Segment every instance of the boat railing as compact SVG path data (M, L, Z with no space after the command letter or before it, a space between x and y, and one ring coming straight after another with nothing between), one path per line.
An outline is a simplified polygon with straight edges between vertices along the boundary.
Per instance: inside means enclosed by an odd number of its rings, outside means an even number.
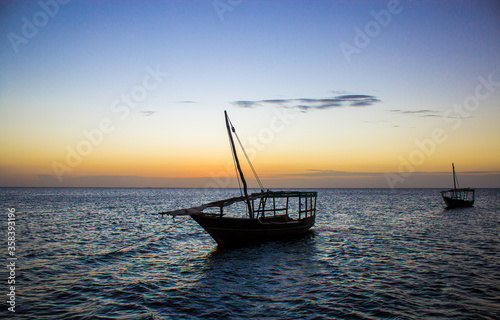
M280 191L276 192L267 192L264 196L259 199L257 207L255 205L255 199L252 199L252 207L257 218L265 218L267 214L271 213L274 216L281 214L288 216L291 214L296 215L300 221L300 219L315 215L316 211L316 202L317 192L313 191ZM293 199L297 199L296 203Z
M283 215L287 216L294 215L290 218L296 217L300 219L316 215L316 205L317 191L267 191L249 195L250 207L255 218L264 218L272 216ZM246 197L240 196L216 201L208 203L195 207L175 210L167 212L160 212L160 214L166 214L174 216L183 215L191 215L202 214L218 216L222 217L228 213L234 213L238 212L242 205L247 201ZM204 209L211 209L216 211L208 212ZM227 207L237 205L232 210Z
M445 196L449 195L449 198L453 199L458 200L470 201L474 199L474 195L475 189L464 188L462 189L452 189L440 192Z

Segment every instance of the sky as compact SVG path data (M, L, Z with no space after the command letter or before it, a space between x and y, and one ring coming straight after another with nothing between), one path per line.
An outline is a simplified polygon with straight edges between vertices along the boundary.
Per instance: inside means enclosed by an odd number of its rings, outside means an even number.
M461 186L479 188L500 187L500 3L493 1L257 1L243 0L171 1L91 1L44 0L38 1L1 1L0 12L0 186L53 187L238 187L222 111L226 109L239 137L265 188L359 188L452 187L451 163L455 164ZM257 186L248 165L241 164L251 187Z

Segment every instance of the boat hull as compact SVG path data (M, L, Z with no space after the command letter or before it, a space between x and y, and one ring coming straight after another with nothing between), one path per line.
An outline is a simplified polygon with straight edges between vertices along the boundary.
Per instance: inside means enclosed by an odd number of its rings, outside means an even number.
M441 192L442 197L448 209L463 207L471 207L474 205L475 197L475 190L470 188L464 188L460 189L452 189Z
M315 223L315 215L297 220L275 219L255 219L245 218L223 217L216 215L201 214L190 216L205 229L220 246L230 247L239 246L268 241L292 238L297 237L307 232Z
M475 189L467 188L457 188L458 182L456 176L454 163L452 163L454 185L453 189L446 190L441 192L442 197L446 205L449 209L460 207L472 207L474 203L475 197Z
M453 198L443 196L443 199L448 209L449 208L468 207L472 207L474 204L474 200L472 200L466 201L468 200L452 199Z

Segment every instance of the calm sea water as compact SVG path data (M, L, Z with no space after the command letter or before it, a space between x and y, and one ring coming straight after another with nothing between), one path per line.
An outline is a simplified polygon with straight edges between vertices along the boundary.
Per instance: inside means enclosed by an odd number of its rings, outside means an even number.
M219 249L210 236L189 217L160 217L156 212L196 205L217 199L239 195L239 190L169 189L2 188L0 196L2 215L2 234L0 288L2 295L0 316L22 319L196 319L200 318L355 319L500 319L500 189L477 189L477 202L474 208L446 210L436 189L318 189L317 222L312 232L299 239L267 243L238 249ZM8 311L8 276L7 220L9 207L16 209L15 252L15 313Z

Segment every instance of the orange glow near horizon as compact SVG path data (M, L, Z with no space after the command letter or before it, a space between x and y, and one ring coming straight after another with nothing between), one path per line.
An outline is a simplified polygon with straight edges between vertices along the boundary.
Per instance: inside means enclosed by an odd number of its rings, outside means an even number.
M475 143L473 150L459 150L461 140L450 138L446 144L436 145L434 152L429 156L425 155L423 162L411 162L425 153L414 144L398 148L402 152L394 152L387 146L383 146L347 144L328 148L312 145L303 146L298 149L284 149L279 146L272 146L256 153L252 161L257 172L262 176L303 174L315 170L355 172L378 172L397 171L402 162L406 161L413 164L415 171L432 172L447 172L451 162L455 162L459 171L498 171L499 148L489 148L493 144L499 144L491 138ZM68 151L61 149L39 146L31 150L21 148L11 143L6 145L8 151L2 159L0 165L19 174L54 174L51 164L57 162L72 169L70 176L102 175L186 178L218 176L218 174L234 176L234 169L228 146L222 143L212 147L204 144L190 148L165 148L161 150L153 147L133 145L125 149L107 148L103 147L97 148L88 156L81 156L80 164L73 166L67 164ZM239 157L246 175L252 175L244 157L240 152ZM453 158L448 155L453 154Z
M362 181L356 173L374 173L397 172L409 164L414 172L449 172L451 162L456 162L458 172L478 171L493 172L500 171L500 143L494 133L496 126L494 119L464 125L464 131L457 131L444 127L446 138L444 142L430 142L433 129L443 127L443 123L438 121L417 132L411 129L389 128L378 129L371 126L361 126L351 118L346 118L353 123L345 126L340 122L338 127L325 131L317 126L316 121L320 115L318 111L314 116L300 118L267 141L253 141L246 136L258 137L261 131L257 129L252 132L245 121L240 126L247 129L239 133L258 173L262 177L291 181L300 175L302 181L320 179L321 173L326 175L339 171L351 173L350 180ZM147 127L143 122L131 132L122 129L105 136L100 144L92 146L78 130L67 136L55 136L51 130L39 132L26 131L10 140L5 134L0 141L4 150L0 163L0 177L7 186L15 177L24 177L24 182L38 175L57 176L52 164L57 163L69 169L63 173L68 177L103 176L114 176L185 179L236 176L226 134L220 115L206 125L199 121L190 127L189 134L178 135L181 129L174 130L170 127L171 134L165 136L156 134L161 130ZM252 173L239 147L238 155L246 176L251 179ZM190 132L197 126L201 126L199 135ZM487 135L483 135L481 129L486 130ZM356 132L351 126L358 126ZM266 119L260 121L266 125Z
M498 6L492 2L465 2L457 9L453 3L443 2L430 6L424 3L412 3L412 10L399 15L397 23L384 26L378 35L370 36L370 45L347 52L339 44L357 43L354 29L369 25L370 10L381 11L382 5L334 1L314 2L290 2L285 10L271 1L260 1L239 7L221 23L209 2L165 1L144 5L111 2L107 6L121 14L108 15L99 2L76 2L55 17L29 41L6 40L0 43L0 186L103 186L108 185L203 186L215 176L233 177L235 173L223 115L226 110L257 172L278 185L387 187L385 172L436 173L436 177L450 171L452 161L460 172L477 172L477 185L499 185L492 180L500 170L500 83ZM37 2L13 2L0 13L6 33L23 34L22 16L31 17L41 9ZM405 177L399 186L428 186L430 179ZM240 150L239 155L246 176L251 177L252 173ZM428 144L436 129L447 137ZM88 26L93 33L91 38L78 26ZM426 24L419 23L418 17L426 15Z

